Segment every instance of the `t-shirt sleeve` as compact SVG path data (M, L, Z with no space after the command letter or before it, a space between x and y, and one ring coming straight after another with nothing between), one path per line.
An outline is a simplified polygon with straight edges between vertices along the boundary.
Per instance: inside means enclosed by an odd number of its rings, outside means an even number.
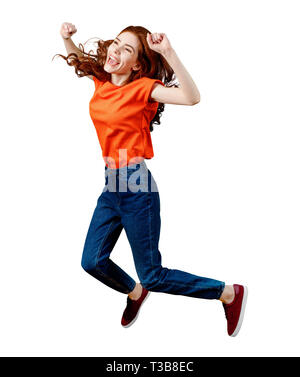
M161 84L161 85L165 86L163 82L161 80L157 79L155 79L147 78L146 83L145 81L144 94L144 100L146 105L153 103L155 103L155 101L151 100L150 96L152 92L154 84L157 83Z

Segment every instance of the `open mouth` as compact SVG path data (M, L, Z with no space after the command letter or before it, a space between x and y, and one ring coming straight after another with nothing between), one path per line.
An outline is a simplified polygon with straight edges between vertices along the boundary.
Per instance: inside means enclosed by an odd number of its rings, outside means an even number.
M109 62L107 63L114 67L120 64L119 62L118 62L113 58L109 56L109 58L107 62Z

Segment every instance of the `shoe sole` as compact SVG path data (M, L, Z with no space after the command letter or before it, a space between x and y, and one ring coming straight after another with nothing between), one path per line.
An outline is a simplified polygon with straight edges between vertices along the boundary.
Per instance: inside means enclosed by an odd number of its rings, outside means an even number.
M248 289L245 285L244 288L244 294L242 302L241 310L239 318L238 323L235 330L232 335L229 336L234 337L238 334L242 325L243 320L245 311L246 304L247 302L248 293Z
M136 315L132 321L128 324L126 325L122 325L122 327L127 328L133 325L134 323L137 319L142 306L149 296L151 292L149 290L143 301Z

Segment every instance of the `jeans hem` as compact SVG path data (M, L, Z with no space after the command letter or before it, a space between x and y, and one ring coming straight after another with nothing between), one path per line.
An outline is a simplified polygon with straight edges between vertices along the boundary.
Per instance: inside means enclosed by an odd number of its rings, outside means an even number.
M224 290L225 286L225 282L223 282L222 281L221 286L218 290L217 297L215 298L219 300Z
M131 288L129 288L129 290L127 294L133 291L136 285L136 282L134 282L134 286Z

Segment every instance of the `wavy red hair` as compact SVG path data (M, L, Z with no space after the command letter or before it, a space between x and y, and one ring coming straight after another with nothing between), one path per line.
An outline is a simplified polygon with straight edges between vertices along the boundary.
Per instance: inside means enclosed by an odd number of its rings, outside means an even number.
M176 80L176 76L173 70L164 57L160 54L150 49L146 37L150 31L141 26L128 26L119 33L119 35L125 32L131 32L137 37L140 43L137 60L141 67L140 71L133 71L124 84L124 85L141 77L147 77L160 80L168 87L177 87L179 86ZM108 40L104 41L99 39L97 43L97 47L96 54L92 54L84 51L84 47L80 42L79 47L83 56L79 56L75 53L71 53L66 56L57 53L54 57L58 55L59 56L66 60L67 64L75 67L75 73L80 77L91 75L103 81L111 81L111 74L106 72L104 69L104 65L107 57L107 49L114 40ZM151 131L153 131L153 124L160 124L160 118L165 107L165 104L159 103L157 111L149 126Z

